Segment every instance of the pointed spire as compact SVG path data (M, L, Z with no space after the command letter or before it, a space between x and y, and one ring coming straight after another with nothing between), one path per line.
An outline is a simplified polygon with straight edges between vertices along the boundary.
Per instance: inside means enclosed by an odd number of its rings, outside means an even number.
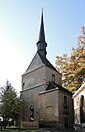
M41 23L40 30L38 42L45 42L45 36L44 27L43 14L43 8L42 6L42 10Z
M44 26L43 13L43 7L42 9L41 22L40 28L39 37L37 44L37 52L42 55L42 56L46 58L46 54L47 54L46 50L47 44L45 41L45 37Z

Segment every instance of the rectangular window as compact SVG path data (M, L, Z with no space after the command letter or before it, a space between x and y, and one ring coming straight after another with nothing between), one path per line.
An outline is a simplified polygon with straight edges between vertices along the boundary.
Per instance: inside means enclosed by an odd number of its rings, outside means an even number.
M55 82L55 76L56 75L52 74L52 82L56 83Z
M63 105L64 109L64 114L68 114L68 107L67 96L64 96L64 101Z
M67 106L67 96L64 96L64 105Z

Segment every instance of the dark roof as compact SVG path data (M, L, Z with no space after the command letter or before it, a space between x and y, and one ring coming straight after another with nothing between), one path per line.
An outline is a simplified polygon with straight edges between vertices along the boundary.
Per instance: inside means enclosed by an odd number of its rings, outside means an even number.
M46 90L48 90L55 89L57 86L58 90L59 90L67 93L73 95L73 93L66 89L61 86L60 85L53 82L49 82L48 86Z
M23 75L28 73L29 68L33 60L34 60L36 55L38 54L43 64L44 64L48 67L54 70L59 73L54 67L48 60L48 59L44 57L39 53L37 52L34 57L27 69L25 73ZM60 74L61 74L61 73L60 72Z
M45 65L58 72L54 67L48 60L48 59L44 57L38 53L42 61Z

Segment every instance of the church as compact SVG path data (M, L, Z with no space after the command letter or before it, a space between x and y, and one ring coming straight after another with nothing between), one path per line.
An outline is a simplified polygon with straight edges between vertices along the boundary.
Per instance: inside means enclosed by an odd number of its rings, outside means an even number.
M66 89L62 87L62 76L49 61L46 57L47 52L46 50L47 44L45 38L44 22L43 15L43 11L42 9L41 20L40 29L38 42L36 43L37 49L36 53L34 57L28 67L24 74L22 76L22 86L21 97L26 103L27 101L27 106L23 111L21 125L22 128L31 128L48 127L72 127L73 123L73 106L72 93Z

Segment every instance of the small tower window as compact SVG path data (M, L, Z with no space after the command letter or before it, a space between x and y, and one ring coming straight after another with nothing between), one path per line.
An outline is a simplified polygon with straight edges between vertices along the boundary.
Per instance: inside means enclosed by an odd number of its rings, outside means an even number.
M56 83L55 82L55 76L56 75L52 74L52 82Z
M64 96L64 105L67 106L67 96Z
M25 85L25 82L23 82L22 85L23 89Z

